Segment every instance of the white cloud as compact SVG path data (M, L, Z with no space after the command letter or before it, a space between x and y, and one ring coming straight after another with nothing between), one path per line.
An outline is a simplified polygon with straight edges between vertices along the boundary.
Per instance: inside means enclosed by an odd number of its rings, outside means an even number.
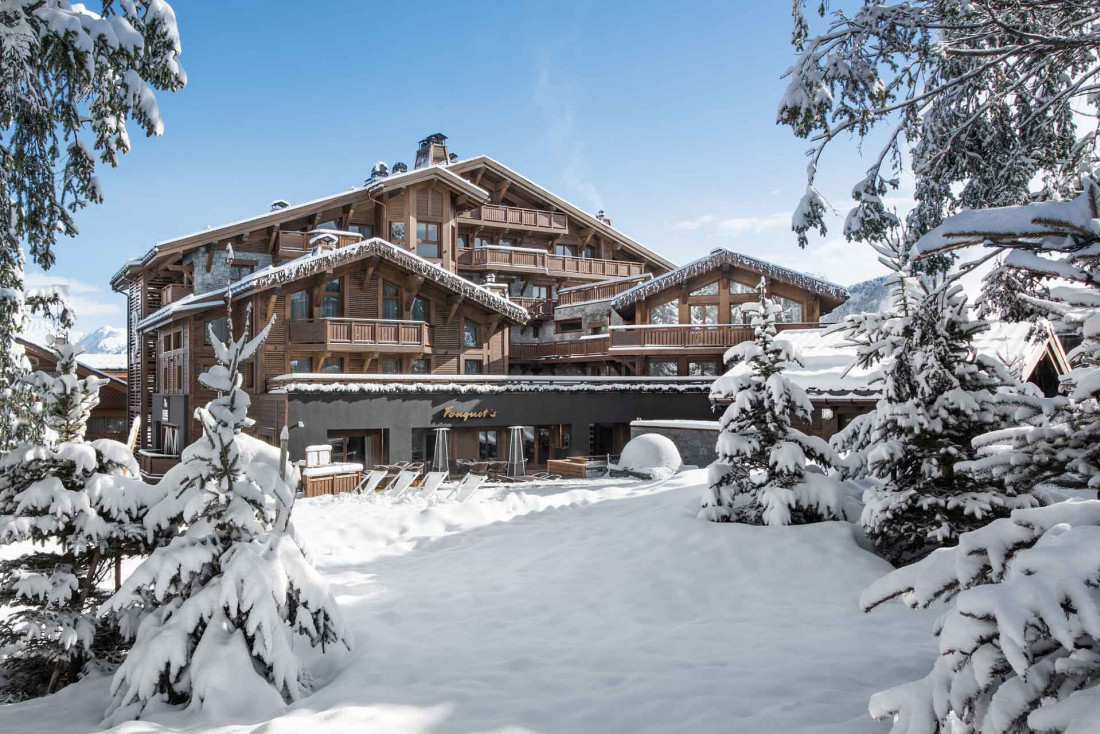
M759 255L780 265L803 272L820 276L839 284L847 286L886 274L890 272L877 260L876 252L866 243L850 242L841 237L810 245L805 249L791 253Z
M770 231L789 229L791 220L789 211L762 216L727 217L723 218L713 214L702 215L693 219L680 221L672 225L672 229L684 231L704 231L727 238L747 234L757 234Z
M694 231L712 223L717 219L714 215L704 215L694 219L682 221L672 225L673 229L689 231Z
M72 278L39 272L26 272L24 278L25 287L29 289L53 286L61 286L68 289L70 303L76 314L79 328L83 329L88 327L95 328L106 323L117 323L125 320L124 301L118 296L97 285Z

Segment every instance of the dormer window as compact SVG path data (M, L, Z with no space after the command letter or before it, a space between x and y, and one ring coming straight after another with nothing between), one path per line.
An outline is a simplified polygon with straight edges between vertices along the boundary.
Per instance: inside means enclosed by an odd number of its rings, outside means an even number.
M417 222L417 254L422 257L436 259L440 258L440 224L435 222Z

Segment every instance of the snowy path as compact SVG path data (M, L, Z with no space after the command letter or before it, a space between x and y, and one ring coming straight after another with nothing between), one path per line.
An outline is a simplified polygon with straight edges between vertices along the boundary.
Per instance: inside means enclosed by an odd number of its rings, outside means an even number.
M461 506L381 507L351 497L310 501L295 509L296 523L312 544L318 566L329 579L356 634L356 648L327 686L258 729L269 734L309 731L442 734L454 732L883 732L885 727L867 719L866 702L870 692L923 675L932 659L931 614L910 612L895 605L869 616L858 613L858 591L889 568L853 543L849 527L840 522L786 530L710 524L694 520L704 471L685 473L657 488L635 483L540 496L520 495ZM106 699L105 681L91 681L46 700L0 710L0 731L88 731ZM160 721L175 730L202 728L203 723L177 713ZM121 731L148 731L149 723L134 723Z

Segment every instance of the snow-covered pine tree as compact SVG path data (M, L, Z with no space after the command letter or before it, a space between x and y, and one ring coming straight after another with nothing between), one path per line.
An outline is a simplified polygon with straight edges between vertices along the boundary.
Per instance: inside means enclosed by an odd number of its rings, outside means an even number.
M883 206L883 194L897 188L907 162L915 177L917 205L906 219L912 233L918 236L938 225L944 217L960 209L1023 204L1031 200L1030 183L1038 177L1044 182L1043 199L1068 193L1080 173L1096 165L1096 130L1080 123L1100 113L1100 98L1092 92L1100 76L1095 60L1100 43L1100 22L1092 2L1033 2L1017 0L916 0L858 3L831 13L825 27L813 33L804 0L794 0L794 45L799 55L786 74L790 82L780 103L778 121L812 142L806 192L794 215L793 226L804 246L810 229L825 234L826 203L814 185L823 154L833 141L871 136L882 143L865 174L851 187L855 205L845 223L845 235L858 240L877 240L893 221ZM829 1L812 3L825 17Z
M94 656L98 631L110 637L109 629L97 621L96 610L106 595L101 585L118 557L144 551L147 545L139 514L156 491L138 479L139 470L128 447L111 440L84 441L88 416L97 403L102 378L77 376L77 347L68 344L56 346L57 375L38 372L27 378L42 400L44 427L44 444L22 443L0 458L0 544L32 541L34 547L20 556L0 562L0 603L13 611L0 622L0 642L5 698L16 699L50 692L78 678L84 665Z
M218 396L196 412L204 434L181 453L181 462L162 478L163 500L152 507L144 520L149 531L176 526L184 529L166 545L157 548L127 580L106 606L117 613L143 612L133 649L115 676L107 719L114 722L137 718L167 706L189 703L192 708L220 709L242 700L246 706L280 706L303 693L302 667L294 648L297 637L304 637L312 646L351 645L333 596L304 553L292 526L274 527L279 510L291 505L299 475L293 466L280 467L279 450L241 433L251 422L247 415L251 399L241 387L240 363L252 358L270 331L274 318L254 339L247 338L251 307L246 312L244 334L235 340L230 307L230 332L225 343L209 332L218 363L198 378Z
M865 491L862 523L878 554L897 565L919 560L940 545L952 545L958 536L1016 508L1034 506L1040 502L1029 487L1003 488L999 483L955 471L955 464L977 456L971 441L981 434L1005 427L1013 404L1005 395L1024 390L996 359L976 353L971 340L989 326L971 317L963 289L953 278L913 272L908 240L899 230L875 247L882 262L892 269L893 309L889 312L851 315L832 329L845 333L857 347L857 364L864 367L880 364L882 396L871 413L860 416L832 438L833 449L845 456L841 466L846 476L877 479L878 485Z
M1100 500L1073 500L1038 508L1024 509L961 536L957 547L938 550L919 562L898 570L873 583L860 597L865 612L898 597L912 608L924 608L941 599L951 605L936 627L939 654L928 676L874 695L869 703L872 717L892 721L892 734L1049 734L1080 734L1094 730L1100 715L1100 600L1096 587L1100 574Z
M791 427L791 416L809 421L813 408L805 392L782 374L788 364L800 364L800 357L792 345L776 338L776 316L783 309L766 295L766 281L762 278L758 287L759 301L742 306L754 331L754 340L734 346L725 355L731 370L715 381L710 398L730 401L720 421L720 432L716 448L718 460L711 465L699 517L711 521L774 525L802 524L844 518L844 488L840 483L820 473L806 470L808 461L815 461L827 468L836 458L826 442Z
M30 369L15 339L22 331L25 305L58 306L54 293L24 293L22 242L28 244L32 261L47 270L54 263L54 247L60 235L75 236L74 211L102 200L102 189L95 173L97 151L100 162L114 166L131 145L126 120L132 118L147 135L159 135L163 128L153 89L176 90L187 80L178 58L181 50L174 12L165 0L102 2L100 12L63 0L11 0L0 4L0 183L0 345L0 452L28 438L20 417L27 415L27 396L20 387L20 380Z
M1049 314L1060 332L1077 335L1081 343L1068 354L1074 369L1063 378L1066 394L1049 399L1037 397L1022 402L1014 418L1022 425L978 438L981 456L960 467L979 476L993 478L1022 491L1041 483L1072 489L1088 489L1100 492L1100 186L1094 178L1086 178L1078 195L1071 200L1042 202L1019 207L968 211L950 218L918 242L918 252L927 256L955 248L981 245L1008 250L1001 269L1038 280L1045 298L1023 294L1022 299L1030 310Z

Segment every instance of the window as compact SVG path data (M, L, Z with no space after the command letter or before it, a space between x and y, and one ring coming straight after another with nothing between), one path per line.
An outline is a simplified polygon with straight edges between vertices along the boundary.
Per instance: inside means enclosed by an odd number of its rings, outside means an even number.
M170 333L163 334L162 343L162 347L163 351L171 351L172 347L171 345L172 341L172 337Z
M397 374L400 372L399 363L397 358L385 358L381 360L382 372L384 374Z
M704 362L689 362L689 376L717 376L717 364L712 361Z
M674 361L652 361L647 364L647 376L657 377L678 376L678 363Z
M731 305L730 312L730 319L729 323L733 325L746 325L750 321L746 318L741 305Z
M477 324L465 319L463 329L463 346L466 348L480 348L480 343Z
M321 373L330 374L338 374L343 372L342 359L338 357L328 357L323 360L320 370Z
M224 342L228 339L228 319L225 315L206 323L204 330L204 344L208 345L212 344L210 335L211 331L219 341Z
M718 295L718 282L713 282L690 292L689 296L714 296Z
M428 358L421 358L419 359L413 360L410 366L410 372L413 374L428 374L430 371L430 366Z
M492 246L493 242L490 238L482 237L475 237L474 242L474 248L480 248Z
M315 229L318 230L339 230L339 222L335 219L331 219L320 223L318 225Z
M778 296L772 297L783 310L776 316L779 323L801 323L803 319L802 303L796 301Z
M503 247L514 247L514 241L510 239L501 238L498 243L498 246Z
M422 257L429 258L440 258L440 224L432 222L417 222L416 228L417 234L417 254Z
M405 240L405 222L390 222L390 242L398 244L404 244Z
M290 320L306 320L310 318L310 292L307 290L303 290L292 293L290 297Z
M371 238L375 236L375 228L373 224L351 224L349 227L349 231L359 233L365 239Z
M182 331L177 329L172 335L172 349L176 350L182 348Z
M96 436L108 434L125 434L127 431L127 419L122 417L90 417L87 423L87 434Z
M464 234L458 234L456 240L456 246L461 249L466 248L467 246L467 236Z
M562 256L574 256L574 251L572 245L562 244L556 244L555 247L555 254Z
M493 460L498 458L497 447L497 431L479 431L478 435L479 451L479 460Z
M658 305L652 308L650 312L650 324L659 325L669 325L679 323L679 302L675 300Z
M691 324L695 325L718 324L718 306L714 304L704 305L694 304L690 306L690 312Z
M582 327L581 320L576 320L574 321L567 321L557 322L556 327L557 333L562 333L579 332Z
M312 369L310 357L290 357L290 373L310 373Z
M581 254L582 257L591 259L596 257L595 247L589 245L585 246Z
M482 360L478 359L466 359L464 362L464 374L469 375L478 375L482 374Z
M233 281L238 281L251 274L255 271L256 265L254 262L234 262L230 269L230 279Z
M412 302L410 316L411 320L418 321L429 322L429 306L427 301L420 297L415 297Z
M183 365L177 364L175 368L175 381L176 379L175 387L176 391L183 392Z
M756 292L755 287L746 285L731 279L729 282L729 294L752 294Z
M399 319L399 314L398 289L393 285L384 282L382 288L382 319Z
M341 280L338 278L332 280L325 286L325 290L322 299L322 317L327 318L333 318L342 316Z
M548 299L550 296L549 287L545 285L533 285L530 287L531 297L542 299Z

